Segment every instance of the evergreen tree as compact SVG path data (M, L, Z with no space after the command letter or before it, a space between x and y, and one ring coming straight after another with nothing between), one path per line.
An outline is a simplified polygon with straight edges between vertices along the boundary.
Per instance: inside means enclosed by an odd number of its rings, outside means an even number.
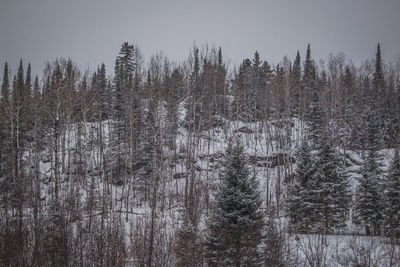
M184 83L184 78L177 67L172 73L170 78L167 80L169 81L167 87L168 87L167 104L167 143L170 149L175 149L176 145L175 143L176 139L177 130L179 125L178 108L178 104L181 100L183 95Z
M97 72L94 73L93 78L92 87L94 87L95 93L94 103L94 107L96 120L104 120L106 119L108 115L108 111L106 105L106 91L107 85L106 72L104 62L99 68L98 66Z
M128 42L124 42L121 48L118 56L117 59L119 63L119 68L117 72L116 73L116 78L119 79L120 85L123 88L127 86L129 82L129 80L135 71L136 69L137 64L135 61L135 50L133 45L129 45L129 43Z
M400 236L400 173L400 160L399 151L396 149L394 158L390 168L386 183L385 182L384 201L384 209L383 213L384 225L385 234L390 237L399 240Z
M35 76L33 88L33 96L37 97L41 95L40 94L39 81L38 76Z
M297 165L296 171L294 177L294 183L289 188L289 194L287 202L287 210L290 221L290 226L292 231L303 232L309 232L311 229L311 224L313 220L314 199L312 198L311 189L315 175L314 159L311 154L311 149L309 146L307 141L303 141L301 147L297 153L296 161Z
M375 70L373 74L373 93L371 96L373 101L374 100L381 100L381 96L384 94L385 86L385 82L383 70L383 65L381 55L381 50L380 45L378 42L377 49L377 50L375 62Z
M21 58L19 65L16 78L16 83L14 88L13 89L13 96L14 104L21 105L21 107L24 99L25 93L25 91L24 74L22 60Z
M252 97L251 91L250 89L251 83L252 63L250 59L245 59L239 67L239 71L235 78L234 82L235 90L236 90L232 110L234 111L233 118L238 119L245 121L253 121L254 117L252 113L252 105L255 105L251 103Z
M26 96L30 96L32 93L32 88L31 71L31 67L30 63L29 63L27 68L25 84L25 94Z
M132 101L133 75L136 69L137 65L135 61L135 51L134 46L124 42L117 57L114 70L115 72L114 82L115 86L114 107L113 137L111 143L111 164L109 164L112 171L113 182L117 184L122 184L125 179L124 177L128 168L126 160L128 157L129 150L126 146L128 139L128 131L130 131L128 120L130 117L127 113L132 108ZM102 76L103 70L99 69ZM103 76L100 80L104 80Z
M200 80L200 66L199 51L197 47L193 47L193 59L192 72L190 75L190 94L187 100L186 105L186 110L185 123L187 127L188 127L190 131L194 131L199 130L201 126L202 104L202 90Z
M216 197L217 206L209 226L209 234L207 237L207 256L210 266L258 266L260 261L258 250L258 246L261 240L261 231L263 224L263 216L260 210L261 200L256 177L250 177L249 171L246 166L247 160L245 156L244 149L238 140L234 143L229 143L226 154L225 170L221 178L221 184L218 190Z
M332 139L329 134L325 134L320 150L318 152L316 166L316 178L320 184L318 199L316 199L315 206L316 213L320 215L316 218L320 223L319 227L323 232L328 233L338 228L345 226L345 223L349 215L351 196L347 177L344 171L344 164L333 146Z
M196 266L200 266L201 260L201 245L199 239L197 235L197 231L195 225L185 216L177 234L177 240L176 245L174 249L177 259L176 267Z
M300 103L301 95L300 97L301 83L301 60L299 51L297 51L296 57L293 63L293 67L292 69L290 83L291 81L291 97L290 99L291 115L297 115L298 117L300 110Z
M317 76L316 69L314 61L311 57L311 51L310 44L308 44L307 49L306 56L304 64L304 71L302 81L302 97L301 101L303 105L302 110L302 114L306 116L309 111L308 108L310 107L309 104L312 100L314 96L314 91L317 87L318 85L316 84Z
M138 72L139 71L135 71L134 83L132 93L132 114L133 116L131 124L132 124L132 136L134 149L137 149L139 142L140 134L142 130L142 106L141 102L142 98L140 84L140 76Z
M376 113L372 111L374 109L369 109L367 112L367 155L364 161L362 169L362 174L356 194L356 201L354 210L355 214L354 218L355 223L360 225L365 228L367 235L373 234L375 235L379 234L382 220L382 212L383 208L382 197L382 173L380 161L381 158L378 151L381 141L381 137L378 130L379 129L379 124Z
M8 104L9 98L9 88L10 86L9 81L8 66L7 61L4 66L3 79L1 89L1 103L5 105L6 104Z
M223 60L221 46L218 51L218 58L216 70L216 91L217 99L216 103L217 109L217 114L224 115L222 116L227 116L228 114L228 110L226 98L226 80L227 70L225 64Z
M316 80L316 71L314 62L312 58L311 57L311 51L310 44L308 44L306 54L306 58L304 63L304 67L303 82L306 88L311 89L313 88L314 84L313 84Z
M373 234L375 235L379 234L382 217L381 191L380 184L381 180L379 166L377 162L377 152L373 151L370 151L365 161L362 172L362 176L356 193L355 214L355 223L364 227L367 235Z
M272 207L269 212L265 227L265 236L262 241L263 245L263 266L268 267L279 267L290 266L291 257L291 253L289 248L284 229L280 229L279 225L274 214L275 211Z
M115 90L114 111L113 115L114 119L113 128L113 134L111 142L111 162L110 166L112 169L112 178L113 182L117 184L121 184L124 179L122 178L125 165L125 160L123 156L124 152L124 144L126 141L126 120L124 104L123 99L123 94L121 86L121 79L118 75L120 68L120 64L118 59L116 60L115 69L116 74L115 79Z
M309 115L308 115L310 123L309 130L310 140L311 138L313 149L319 148L321 144L321 140L324 129L327 122L326 121L325 114L323 108L321 104L321 100L319 87L315 85L312 90L312 101L309 108Z
M252 63L252 67L250 87L249 103L248 103L251 114L253 121L256 121L261 118L261 114L262 114L260 102L262 101L263 103L267 100L270 100L268 95L266 100L260 92L264 92L265 88L265 77L263 71L263 63L258 52L256 51L253 58ZM266 106L269 107L268 103L266 103Z
M9 87L8 66L7 61L4 66L4 71L2 84L1 88L0 111L0 177L5 176L6 160L6 148L7 144L6 140L9 136L8 125L9 124L7 118L10 116L8 115L9 109Z
M200 68L199 51L197 47L194 47L193 52L194 61L193 64L193 70L191 76L192 90L194 90L194 95L195 97L199 97L201 93L200 90L199 86Z
M342 74L340 82L342 89L342 93L340 102L342 103L341 110L340 110L343 119L346 124L345 127L350 128L354 120L354 114L356 110L356 105L358 104L359 100L355 91L355 76L349 66L346 66L345 69L344 74Z

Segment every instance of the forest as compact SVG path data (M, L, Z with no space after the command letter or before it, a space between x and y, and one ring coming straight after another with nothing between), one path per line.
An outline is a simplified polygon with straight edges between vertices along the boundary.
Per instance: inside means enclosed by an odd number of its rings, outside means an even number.
M258 51L233 67L221 47L194 44L186 60L176 63L160 52L145 61L137 45L124 42L116 56L114 66L99 65L94 71L80 69L71 59L59 58L46 63L41 75L33 77L30 64L21 60L14 71L5 61L0 100L0 266L306 266L400 266L400 56L384 63L380 43L370 57L357 66L341 52L318 62L313 59L311 46L307 45L303 51L292 51L294 60L285 55L279 63L268 62Z

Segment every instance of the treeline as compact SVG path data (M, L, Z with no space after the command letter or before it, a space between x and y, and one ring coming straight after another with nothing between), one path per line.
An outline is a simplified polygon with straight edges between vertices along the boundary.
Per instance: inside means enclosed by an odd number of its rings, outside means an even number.
M130 263L136 266L180 266L208 264L212 266L254 264L272 266L282 259L266 251L267 259L255 248L266 239L284 245L274 218L289 215L291 232L330 233L344 225L352 205L349 181L344 171L346 153L350 150L362 154L364 164L354 206L354 221L365 228L367 234L385 234L398 238L400 230L398 222L399 162L397 153L388 179L384 179L379 159L379 149L398 148L400 125L400 61L386 64L382 61L380 44L374 60L368 60L356 67L341 54L329 56L326 64L317 64L312 58L309 44L303 61L298 51L293 62L286 57L278 64L272 65L255 52L253 59L246 59L237 67L229 70L221 48L193 48L187 60L178 64L157 53L145 66L136 46L124 42L114 64L114 75L108 75L103 63L93 73L83 72L70 60L58 59L45 65L42 77L31 77L30 63L25 70L22 59L15 76L11 77L7 62L4 67L0 104L0 186L1 193L0 259L3 266L119 266ZM291 125L294 118L300 120L302 133L296 141L302 144L297 159L297 170L293 173L290 166L282 179L289 190L277 189L275 202L268 195L266 202L260 198L254 169L251 175L241 144L231 145L224 155L228 167L221 176L222 188L213 202L216 181L205 182L196 164L201 138L211 139L216 128L221 128L228 139L227 121L257 122L260 127L268 127L266 122L277 121L284 125L278 137L274 137L275 149L290 150L293 146ZM226 214L237 209L251 210L249 224L238 225ZM229 186L239 186L254 203L226 202L232 192ZM178 160L184 160L183 191L173 188ZM171 230L167 225L168 217L176 216L177 209L183 223ZM211 218L206 230L202 229L200 222L203 217ZM262 238L265 227L274 235ZM209 234L205 240L199 237L202 230ZM230 235L232 228L243 235ZM264 247L272 249L277 247L267 242ZM215 204L225 208L215 213ZM139 208L149 212L136 214ZM284 247L277 254L283 257ZM266 214L260 212L266 206Z

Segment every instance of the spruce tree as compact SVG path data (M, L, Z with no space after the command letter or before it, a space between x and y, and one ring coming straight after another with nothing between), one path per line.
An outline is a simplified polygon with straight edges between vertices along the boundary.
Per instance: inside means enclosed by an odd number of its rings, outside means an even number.
M316 71L313 59L311 57L311 51L310 44L308 44L306 53L306 57L304 65L304 67L303 82L306 88L311 89L313 88L314 84L313 84L316 80Z
M333 146L332 139L329 134L325 134L320 150L318 152L316 166L316 179L319 180L320 188L318 188L318 198L315 203L315 209L319 209L316 213L320 215L315 220L321 222L319 226L321 231L327 233L344 226L349 214L351 195L349 189L349 185L347 177L344 171L345 167L340 157Z
M186 109L185 124L189 129L191 131L195 131L200 129L201 117L202 109L201 105L202 101L202 96L201 98L202 93L200 84L200 66L199 51L197 47L193 47L193 62L192 67L193 71L190 75L190 91L189 96L186 102Z
M362 171L362 176L356 193L355 214L355 223L364 227L367 235L373 234L375 235L379 233L382 217L381 189L380 183L381 181L379 166L377 162L377 152L373 151L370 151L365 161Z
M383 213L384 225L385 234L390 237L399 240L400 236L400 173L400 161L399 150L396 149L394 158L390 168L386 183L385 182L384 201L384 209Z
M383 65L382 61L380 43L378 43L375 61L375 70L373 74L373 93L371 96L373 101L380 100L381 100L381 96L384 94L385 86L385 82L383 70Z
M4 66L3 79L1 89L1 103L5 105L6 104L8 104L9 98L9 88L10 86L9 81L8 66L7 61Z
M288 240L285 232L276 220L275 214L275 207L269 209L268 213L268 217L266 221L265 228L265 236L262 241L263 247L263 266L268 267L279 267L290 266L291 258L291 254L289 246Z
M169 81L168 85L167 118L167 143L170 149L175 149L176 145L175 143L176 139L177 131L179 124L178 104L182 98L184 85L184 78L177 67L172 73L170 78L167 80Z
M113 117L114 117L112 137L111 144L111 163L109 164L112 169L112 182L121 185L124 181L123 175L125 166L124 149L124 144L126 141L126 123L125 108L123 98L121 71L121 66L118 58L115 64L115 87L114 108Z
M309 132L310 138L312 142L312 147L317 150L321 144L322 135L325 130L326 120L324 111L321 102L320 90L318 86L315 85L312 90L312 98L311 103L309 109Z
M303 105L301 109L302 109L302 115L304 116L311 111L309 111L309 105L312 100L314 91L317 87L316 81L317 79L317 75L314 61L311 56L311 51L310 44L308 44L307 49L306 56L304 64L304 71L302 81L302 87L301 91L302 91L301 95L302 97L301 101Z
M217 99L216 103L217 109L217 114L224 116L228 116L228 109L226 97L226 82L227 70L225 64L223 60L221 46L218 51L218 58L216 70L216 91Z
M354 219L355 223L364 227L367 235L373 234L374 235L380 234L380 230L382 219L383 202L382 201L382 173L380 161L381 158L378 151L381 141L381 137L378 130L380 129L377 114L373 110L375 109L367 109L367 127L366 131L367 135L367 154L362 167L362 176L360 179L356 194L356 201L354 210L355 214Z
M32 88L31 71L31 67L30 63L28 63L27 72L26 71L25 88L25 94L26 96L30 96L32 93Z
M256 51L253 58L252 63L252 70L251 75L249 103L248 103L251 113L253 121L256 121L261 118L261 112L260 98L262 98L261 92L265 91L265 78L263 70L263 62L260 57L258 51ZM269 99L262 99L263 103L265 101ZM269 107L268 102L266 107Z
M35 97L39 97L40 95L39 81L38 76L35 76L33 88L33 96Z
M300 89L301 81L301 60L299 51L297 51L296 57L293 63L293 67L292 69L290 83L291 81L291 96L290 101L291 115L293 115L298 116L300 111L300 100L301 98L300 93L301 87Z
M114 117L111 147L111 161L110 165L112 172L113 182L120 185L124 182L128 168L127 163L128 153L131 151L127 148L128 134L131 129L128 119L131 117L127 113L132 106L132 94L134 74L137 66L135 59L135 50L133 45L129 45L126 41L122 45L114 67L115 74L114 81L115 88L114 103ZM98 70L102 76L105 71L103 67ZM101 77L101 86L105 85L104 77Z
M260 194L256 177L250 175L249 171L246 165L247 161L244 151L244 147L237 141L229 143L226 153L225 166L226 166L221 178L221 182L216 197L216 207L210 223L207 239L207 258L210 266L258 266L260 262L260 258L258 252L258 246L261 240L261 231L263 224L263 216L260 210L261 203Z
M177 234L177 238L176 245L174 249L177 260L176 265L177 267L196 266L201 266L201 244L197 235L197 231L196 227L187 216L185 216Z
M95 71L96 77L95 82L94 87L95 85L95 93L96 95L94 101L96 115L96 119L99 120L104 120L107 118L106 97L106 88L107 84L106 73L104 62L100 67L99 66L96 73Z
M297 167L295 172L293 184L289 188L287 204L287 210L290 221L290 225L291 231L307 233L311 230L311 224L313 221L313 217L314 201L311 190L311 186L315 177L315 173L314 160L311 154L311 149L309 146L307 141L303 141L301 147L297 153L296 159Z

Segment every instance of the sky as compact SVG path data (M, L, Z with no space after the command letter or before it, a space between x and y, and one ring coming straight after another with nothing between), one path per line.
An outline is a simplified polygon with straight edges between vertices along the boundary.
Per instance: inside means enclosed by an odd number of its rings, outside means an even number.
M273 64L278 63L286 55L293 60L298 49L304 59L306 46L310 42L313 59L326 59L330 53L342 52L356 64L360 64L364 60L374 57L377 43L381 43L384 60L391 60L400 53L400 0L270 0L185 0L67 0L0 0L0 48L1 80L3 64L7 61L14 74L20 58L26 63L31 61L33 73L42 74L44 63L62 57L71 59L82 69L92 71L104 61L109 74L113 69L114 62L122 43L126 41L138 45L147 63L152 54L162 51L170 60L181 61L187 58L194 42L200 46L204 44L222 46L223 54L229 57L232 66L241 62L243 58L252 57L257 49L262 58Z

